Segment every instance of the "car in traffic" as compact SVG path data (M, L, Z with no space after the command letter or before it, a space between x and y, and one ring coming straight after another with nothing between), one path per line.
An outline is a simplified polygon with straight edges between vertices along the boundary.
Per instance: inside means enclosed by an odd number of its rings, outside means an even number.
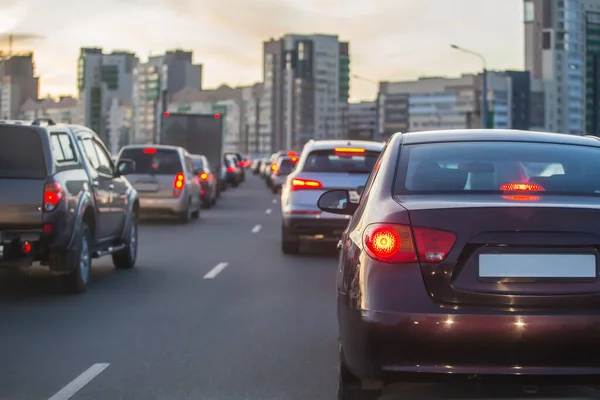
M85 293L91 278L92 259L111 254L115 268L126 269L134 267L137 258L139 201L137 193L125 177L133 171L133 161L123 159L115 166L108 151L96 133L86 127L74 125L57 125L49 119L44 127L37 120L27 124L0 123L0 269L25 270L37 261L58 277L63 290L73 293Z
M243 174L242 169L238 164L238 160L236 156L229 154L224 155L225 179L225 183L233 187L237 187L242 182L243 178L242 179Z
M311 140L305 145L295 169L287 178L281 192L282 225L281 230L281 251L285 254L298 254L301 241L313 240L338 242L342 233L348 224L349 217L323 212L319 209L317 203L320 195L327 190L336 188L349 190L354 201L358 200L360 188L364 185L384 145L380 142L352 140Z
M347 189L334 189L321 194L318 206L323 213L353 216L342 237L337 275L337 304L340 345L339 358L338 399L378 399L389 383L440 383L450 378L463 382L502 382L533 386L545 384L599 384L600 362L594 345L600 323L600 284L599 275L600 221L600 139L538 132L503 130L454 130L398 134L392 135L367 182L359 202L354 204ZM548 175L545 171L559 169L565 173Z
M195 170L198 174L198 178L200 183L202 206L207 209L216 204L219 193L218 181L210 165L206 156L200 155L191 155L191 159Z
M243 182L245 179L245 168L247 167L245 158L244 157L241 153L226 153L226 156L230 156L234 158L236 167L240 169L239 170L240 182Z
M276 194L280 193L282 186L284 185L289 174L292 173L297 164L300 159L296 156L291 157L289 156L281 156L277 161L274 169L272 173L271 182L271 188L273 193Z
M261 164L259 168L259 176L262 178L266 178L266 176L270 168L270 158L263 158L261 162Z
M261 164L263 159L261 158L257 158L253 160L250 167L254 175L258 175L260 171Z
M273 180L277 170L277 165L279 160L283 157L297 157L297 153L294 151L278 151L272 155L269 161L269 166L265 170L265 182L268 188L273 189Z
M201 207L201 188L198 176L202 171L195 171L191 156L183 147L162 145L126 145L119 151L118 160L126 159L134 162L134 171L127 177L137 191L140 199L140 213L144 216L174 216L182 223L187 223L192 219L199 219Z

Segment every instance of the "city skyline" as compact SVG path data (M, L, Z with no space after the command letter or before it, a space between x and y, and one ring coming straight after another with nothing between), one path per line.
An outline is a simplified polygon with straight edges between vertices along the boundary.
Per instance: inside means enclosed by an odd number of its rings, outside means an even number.
M198 4L192 1L177 1L177 7L168 6L166 1L156 1L150 6L135 0L109 0L102 3L107 7L95 8L89 1L84 4L71 0L58 0L52 3L35 0L24 0L13 6L0 6L0 33L13 32L33 33L44 37L37 40L14 44L15 51L34 50L37 72L41 79L41 95L76 94L76 65L80 47L101 47L108 51L116 49L135 52L143 61L151 50L154 55L168 49L181 48L194 51L196 62L204 63L204 87L210 88L225 84L233 86L262 80L262 42L289 32L337 34L341 40L350 41L351 73L372 81L412 79L424 75L452 76L481 70L481 62L475 58L450 49L449 44L456 43L485 55L490 69L523 69L522 0L488 0L485 7L478 0L460 0L461 7L439 0L424 0L396 2L383 0L365 2L315 1L300 7L290 0L245 2L233 0ZM373 83L354 78L351 83L351 100L373 98L376 89ZM68 25L55 23L66 8L70 16ZM0 48L5 50L8 44L1 44Z

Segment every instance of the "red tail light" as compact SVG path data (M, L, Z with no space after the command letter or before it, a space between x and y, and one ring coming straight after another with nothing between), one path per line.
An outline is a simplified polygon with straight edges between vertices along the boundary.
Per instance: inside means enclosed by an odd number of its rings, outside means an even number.
M296 157L292 157L291 160L291 162L295 163L298 162L298 158Z
M155 154L157 153L157 149L155 148L145 148L144 150L143 148L143 153L146 154Z
M296 179L292 179L291 189L294 190L320 189L324 188L323 187L320 181L308 180L297 178Z
M228 168L227 166L227 172L230 173L231 173L235 172L235 168L233 166L229 166Z
M293 157L297 155L298 154L294 151L290 151L286 154L290 157Z
M454 246L457 236L451 232L419 227L412 227L404 225L384 224L372 224L365 229L364 236L365 249L368 255L382 262L397 263L421 262L426 263L437 263L443 261Z
M272 171L276 171L277 169L277 165L275 164L271 164L271 169Z
M544 191L544 189L541 185L529 183L512 183L510 184L505 184L501 186L500 190L505 191Z
M44 190L44 201L43 208L44 206L44 211L48 212L52 211L57 208L57 207L64 196L64 193L59 183L57 182L50 182L46 184Z
M28 242L24 242L21 246L21 251L25 254L29 254L32 250L32 245Z
M185 177L183 173L178 173L175 178L173 184L173 196L177 198L181 195L181 191L183 190L184 186Z
M201 173L200 175L199 173L199 178L202 180L207 180L208 178L208 174L206 173Z

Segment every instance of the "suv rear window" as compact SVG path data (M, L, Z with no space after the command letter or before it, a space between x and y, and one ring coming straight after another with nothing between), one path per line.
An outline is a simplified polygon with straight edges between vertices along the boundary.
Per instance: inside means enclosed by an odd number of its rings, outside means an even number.
M559 144L511 142L454 142L404 146L402 150L394 193L399 194L422 193L461 193L468 192L491 193L501 193L503 185L518 183L529 183L540 186L547 194L590 195L600 195L600 148Z
M308 172L343 173L360 173L369 174L372 170L381 152L371 151L366 151L362 153L338 153L334 150L318 150L310 153L302 170Z
M283 175L288 174L290 174L293 170L296 164L291 161L291 159L287 158L282 158L284 159L280 159L278 167L279 167L279 173Z
M169 175L173 175L183 171L182 162L178 153L176 150L155 148L143 149L124 149L120 156L120 159L128 159L135 162L135 174Z
M195 156L192 160L193 165L196 170L200 170L204 169L204 163L202 158L197 158Z
M6 127L0 127L0 178L44 179L47 175L44 154L41 137L38 133L28 128Z

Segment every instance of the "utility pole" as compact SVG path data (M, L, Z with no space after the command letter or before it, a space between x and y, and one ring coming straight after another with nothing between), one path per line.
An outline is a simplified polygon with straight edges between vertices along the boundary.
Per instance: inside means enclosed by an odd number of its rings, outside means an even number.
M456 50L475 56L480 59L483 65L482 78L482 87L481 110L481 123L482 129L488 129L488 101L487 96L488 92L487 71L487 62L483 55L477 52L467 49L461 47L451 43L450 47Z
M260 121L261 110L260 97L258 96L254 96L255 104L255 147L256 155L260 153L260 125L261 119Z

